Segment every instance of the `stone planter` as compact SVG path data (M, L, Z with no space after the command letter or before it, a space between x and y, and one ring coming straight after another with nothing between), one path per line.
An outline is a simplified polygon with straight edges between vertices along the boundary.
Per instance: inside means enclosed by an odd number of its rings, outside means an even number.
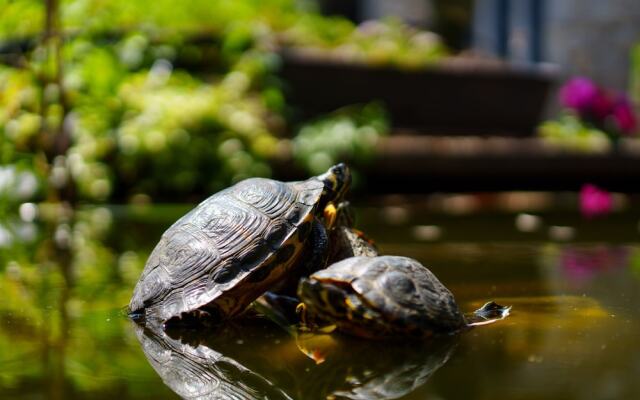
M537 67L521 68L501 63L479 64L464 60L458 60L417 70L406 70L385 66L372 66L304 56L284 50L282 68L280 73L286 85L285 89L289 102L297 108L300 118L306 118L334 110L346 105L381 100L390 110L393 126L429 134L482 134L523 136L531 134L541 119L547 95L555 79L555 73Z

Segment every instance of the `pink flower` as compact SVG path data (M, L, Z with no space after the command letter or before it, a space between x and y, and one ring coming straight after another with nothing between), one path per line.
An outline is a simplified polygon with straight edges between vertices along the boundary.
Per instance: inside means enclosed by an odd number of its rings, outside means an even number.
M630 135L635 133L637 128L638 123L634 112L633 107L627 98L622 95L616 102L613 107L612 113L613 119L618 129L621 133Z
M575 110L581 114L587 114L591 112L593 104L600 92L599 88L589 79L582 77L577 77L570 80L564 85L561 88L559 94L562 105Z
M580 195L580 208L582 213L585 217L590 218L608 214L612 209L613 202L611 194L605 190L599 188L592 184L586 184L581 188Z
M579 115L581 121L592 125L597 129L605 131L610 137L615 138L621 135L633 135L639 131L640 123L634 112L634 107L629 98L622 94L617 94L600 87L588 78L577 77L570 80L560 88L559 94L560 100L563 106L572 110Z
M610 94L601 89L599 89L596 94L592 99L590 106L589 113L597 122L601 123L612 113L613 107L613 101Z

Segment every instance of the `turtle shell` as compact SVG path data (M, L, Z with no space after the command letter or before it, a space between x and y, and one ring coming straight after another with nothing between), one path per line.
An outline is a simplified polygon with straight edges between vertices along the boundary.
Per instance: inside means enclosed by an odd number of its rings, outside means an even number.
M163 235L149 257L130 301L129 310L148 319L164 321L201 308L215 312L219 318L231 317L243 311L248 305L277 281L294 264L311 229L314 213L324 188L323 182L315 177L306 181L286 183L262 178L251 178L243 181L208 198L170 227Z
M335 303L342 300L347 306L343 313L334 311L341 309L333 304L330 318L342 318L342 321L333 321L347 330L362 336L385 336L385 334L409 333L423 336L433 333L448 333L457 331L466 325L465 320L457 305L452 293L436 278L434 274L416 260L398 256L380 256L378 257L352 257L336 263L325 269L312 274L307 285L316 285L316 292L327 288L329 294L319 297ZM301 287L300 291L303 298L305 290Z

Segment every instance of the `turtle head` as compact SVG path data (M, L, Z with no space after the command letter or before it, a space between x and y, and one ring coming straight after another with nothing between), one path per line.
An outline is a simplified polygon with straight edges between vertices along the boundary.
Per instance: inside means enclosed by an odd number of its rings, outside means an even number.
M340 163L333 166L325 173L316 177L323 182L325 187L322 196L325 203L331 202L338 203L343 199L351 184L351 174L349 169L345 163Z

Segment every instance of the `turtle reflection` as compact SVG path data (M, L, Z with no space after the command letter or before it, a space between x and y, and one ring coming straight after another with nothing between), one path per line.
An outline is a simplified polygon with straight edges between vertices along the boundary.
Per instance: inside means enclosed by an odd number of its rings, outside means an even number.
M181 397L187 399L292 399L266 379L235 360L205 345L193 343L170 337L161 329L136 325L135 329L143 351L149 362L168 387Z
M403 343L363 341L347 337L337 336L336 346L326 356L326 361L315 368L306 382L322 382L323 378L330 374L336 376L330 387L308 390L301 398L311 398L314 393L327 392L320 398L331 397L354 399L395 399L407 395L426 383L430 376L447 362L455 348L456 338L452 337L422 343L414 342Z
M226 325L213 332L178 330L163 331L136 326L138 338L149 362L166 384L181 397L190 399L219 398L250 399L315 399L338 398L361 399L394 399L408 394L424 384L434 372L447 362L455 347L455 338L440 339L436 341L405 343L362 341L338 335L319 334L304 338L293 335L267 319L255 318ZM311 351L322 355L319 365L301 351L303 345L305 352Z

